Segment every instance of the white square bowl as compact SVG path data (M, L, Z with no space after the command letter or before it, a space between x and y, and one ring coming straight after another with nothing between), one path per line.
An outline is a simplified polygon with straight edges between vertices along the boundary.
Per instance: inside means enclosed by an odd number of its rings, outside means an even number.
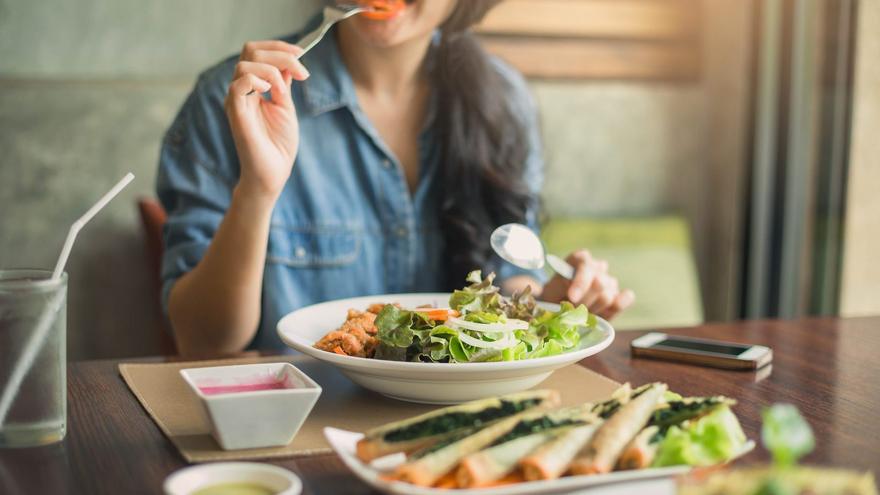
M184 369L179 372L203 404L212 426L212 434L223 450L228 450L283 446L290 443L311 411L322 391L321 387L304 373L289 363L264 363L256 364ZM236 386L268 382L281 382L286 388L266 390L229 392L208 395L202 392L203 387Z

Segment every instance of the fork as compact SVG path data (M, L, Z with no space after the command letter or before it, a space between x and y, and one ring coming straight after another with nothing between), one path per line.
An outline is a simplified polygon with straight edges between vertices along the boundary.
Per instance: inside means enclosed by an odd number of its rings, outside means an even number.
M338 4L336 5L326 6L323 11L323 19L321 24L314 30L304 36L296 43L303 51L300 57L305 54L320 42L329 29L338 22L358 14L365 12L371 12L375 10L374 8L351 4ZM251 90L246 96L254 94L257 90Z
M320 26L300 39L297 43L303 50L303 55L316 45L333 25L340 21L361 13L374 10L374 8L351 4L337 4L339 5L326 6L323 11L323 20Z

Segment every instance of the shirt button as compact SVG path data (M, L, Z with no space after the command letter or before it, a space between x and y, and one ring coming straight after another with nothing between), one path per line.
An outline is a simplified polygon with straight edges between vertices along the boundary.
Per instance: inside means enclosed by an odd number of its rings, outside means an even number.
M300 246L295 249L294 254L296 258L303 258L307 255L305 248L304 248Z
M409 230L405 227L399 227L397 230L397 236L403 238L408 236Z
M383 167L387 169L393 168L392 167L392 161L388 159L384 159L382 162Z

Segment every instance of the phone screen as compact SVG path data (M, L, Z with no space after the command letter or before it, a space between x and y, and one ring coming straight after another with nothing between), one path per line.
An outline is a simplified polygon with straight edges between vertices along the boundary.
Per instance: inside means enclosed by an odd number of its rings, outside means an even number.
M735 344L721 344L689 341L685 340L665 339L650 347L662 347L669 348L684 349L721 354L732 356L738 356L750 348L750 346Z

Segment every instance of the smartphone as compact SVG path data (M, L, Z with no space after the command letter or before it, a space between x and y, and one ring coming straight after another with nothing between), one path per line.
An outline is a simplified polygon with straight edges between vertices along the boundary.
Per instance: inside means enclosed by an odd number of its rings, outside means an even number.
M747 370L755 370L763 367L772 361L772 350L766 346L744 344L704 339L666 335L665 333L653 332L637 338L631 342L631 352L634 357L646 357L726 369Z

